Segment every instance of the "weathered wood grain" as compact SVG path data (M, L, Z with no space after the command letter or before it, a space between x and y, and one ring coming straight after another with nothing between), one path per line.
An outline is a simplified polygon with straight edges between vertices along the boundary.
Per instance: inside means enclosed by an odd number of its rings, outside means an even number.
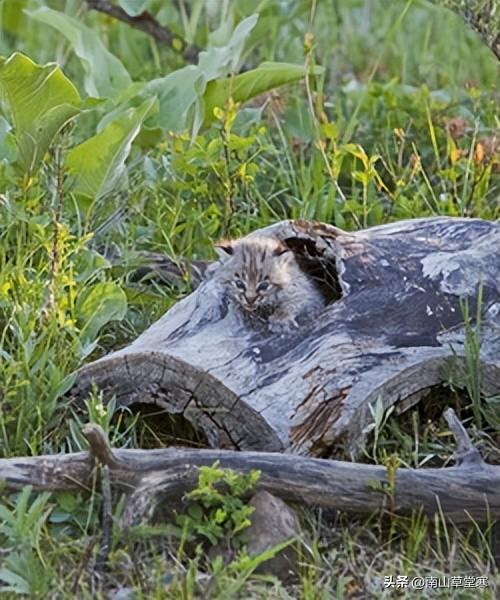
M355 456L365 444L364 430L371 419L370 404L381 398L385 407L416 398L460 371L464 353L463 302L467 301L470 314L475 315L478 289L482 285L482 309L481 384L484 395L500 394L500 222L442 217L404 221L351 233L324 224L301 221L284 221L250 235L270 235L286 242L301 260L305 270L320 278L330 302L321 315L304 322L296 332L282 336L250 329L210 276L212 266L207 269L205 279L195 291L172 308L133 343L81 369L72 393L81 400L95 383L109 397L116 394L118 407L128 407L136 403L152 403L191 422L211 447L274 451L283 451L320 456Z
M126 527L136 522L154 518L157 511L178 505L184 493L196 487L200 467L219 461L220 466L244 473L256 468L262 473L256 489L267 491L285 500L336 509L356 514L368 514L381 509L400 514L408 514L420 508L428 516L438 513L458 523L500 519L500 467L484 463L469 442L456 417L452 415L449 422L458 441L457 466L446 468L412 469L400 468L391 476L385 467L266 452L246 452L171 448L160 450L140 450L112 449L100 426L88 425L83 429L92 451L48 456L0 459L0 479L8 492L30 485L37 491L91 489L94 482L94 467L96 460L108 468L110 482L116 487L130 493L121 524Z

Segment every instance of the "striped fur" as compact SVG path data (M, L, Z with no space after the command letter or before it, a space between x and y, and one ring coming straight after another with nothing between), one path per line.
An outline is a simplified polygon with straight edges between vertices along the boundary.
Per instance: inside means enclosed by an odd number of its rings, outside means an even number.
M310 312L315 312L324 305L324 299L314 284L300 268L292 251L284 244L273 239L256 237L232 241L222 241L215 246L220 258L220 264L213 276L224 286L227 294L244 313L268 321L272 330L281 330L297 325L297 318Z

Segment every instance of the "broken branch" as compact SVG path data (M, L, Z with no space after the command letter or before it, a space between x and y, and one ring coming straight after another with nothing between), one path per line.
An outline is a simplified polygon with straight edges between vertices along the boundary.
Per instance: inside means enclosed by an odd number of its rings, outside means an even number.
M468 462L448 468L413 469L401 468L397 470L394 483L390 483L387 469L382 466L312 458L280 453L169 448L161 450L142 450L116 449L111 451L112 459L108 464L111 484L127 491L133 490L128 502L122 523L126 525L153 517L157 506L169 500L177 503L184 493L196 486L200 467L209 466L218 461L222 467L244 472L260 469L261 477L256 487L289 501L341 510L349 513L368 514L374 511L389 508L399 514L408 514L419 508L429 516L441 511L448 518L458 523L500 518L500 467L481 462L472 464ZM7 490L21 489L25 485L32 485L35 490L68 490L89 486L92 480L93 462L90 458L97 455L109 460L109 453L97 450L94 442L93 454L84 452L62 455L0 459L0 476ZM98 440L101 448L105 433L93 424L91 440ZM454 434L459 445L461 433L455 429Z
M168 47L180 53L185 60L193 64L197 62L200 49L193 45L188 43L166 26L161 26L149 12L145 11L136 16L131 16L122 8L106 0L87 0L87 5L89 8L108 15L129 25L151 36L160 44Z
M458 418L454 410L450 408L444 411L443 415L457 443L457 447L454 456L457 465L462 465L473 466L485 464L478 450L473 445L464 427Z

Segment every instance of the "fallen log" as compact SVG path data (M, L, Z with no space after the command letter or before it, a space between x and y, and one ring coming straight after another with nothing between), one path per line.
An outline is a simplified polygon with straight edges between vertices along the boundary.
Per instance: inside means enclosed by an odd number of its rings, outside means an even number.
M47 456L0 459L0 479L8 492L29 485L38 491L53 491L90 489L94 480L94 468L97 462L108 467L110 484L129 493L121 525L125 526L155 518L158 509L165 506L169 510L181 502L183 494L196 486L200 467L219 461L221 466L243 472L257 469L262 473L256 489L266 491L287 501L293 501L305 506L315 505L356 514L369 514L380 509L399 514L407 514L420 509L429 516L437 513L457 523L466 523L472 520L491 521L500 519L500 467L484 463L451 408L444 414L457 441L456 466L444 468L415 469L397 468L390 472L383 466L370 465L276 453L171 448L159 450L112 449L102 429L96 425L86 425L84 429L91 451Z
M434 387L462 375L467 348L463 309L466 303L470 315L476 315L479 290L481 297L481 352L477 360L483 396L500 394L500 222L442 217L405 221L350 233L316 222L284 221L250 235L270 236L287 244L295 253L304 271L319 282L328 304L320 316L303 322L297 331L282 335L253 329L242 321L207 269L204 280L194 292L182 300L130 345L80 369L72 394L80 402L96 384L108 398L115 396L118 409L146 403L158 406L177 421L188 423L202 442L211 447L245 450L284 451L326 457L355 457L363 447L367 425L371 422L370 406L380 398L385 409L396 403L405 409Z

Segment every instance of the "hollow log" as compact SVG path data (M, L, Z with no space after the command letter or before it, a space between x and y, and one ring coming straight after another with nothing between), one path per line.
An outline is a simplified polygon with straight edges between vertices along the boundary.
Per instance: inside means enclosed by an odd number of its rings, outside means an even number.
M211 275L217 264L208 268L199 287L129 345L80 369L72 394L81 401L95 384L109 397L115 396L118 409L147 403L159 406L175 419L187 421L210 447L268 451L288 451L316 456L355 457L363 447L366 427L371 421L370 405L380 398L385 408L397 403L404 410L435 386L461 375L467 350L464 310L475 317L479 297L481 351L477 360L482 392L486 397L500 393L500 223L474 219L437 217L404 221L348 233L330 225L304 221L284 221L249 235L271 236L284 242L294 251L304 271L316 279L329 303L320 315L303 321L296 331L279 335L247 324Z

